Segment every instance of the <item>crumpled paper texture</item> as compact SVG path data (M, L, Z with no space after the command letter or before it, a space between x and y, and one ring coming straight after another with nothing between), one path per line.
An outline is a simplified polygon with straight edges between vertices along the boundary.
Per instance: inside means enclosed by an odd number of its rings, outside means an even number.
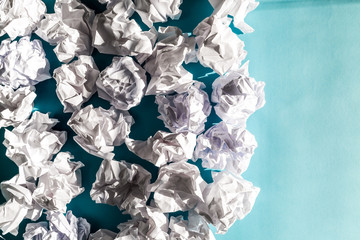
M136 12L139 14L142 20L148 27L152 27L153 23L162 22L166 22L168 17L174 20L178 20L180 18L182 11L180 10L180 6L184 0L166 0L168 1L160 0L134 0Z
M51 129L58 123L58 119L49 118L49 114L45 114L35 111L30 119L24 121L18 126L11 131L7 129L5 131L5 139L4 144L7 148L6 155L8 157L19 166L24 167L25 175L27 177L39 177L45 171L44 167L54 154L58 153L66 141L67 135L65 131L56 131Z
M209 0L210 4L213 6L214 10L213 15L220 18L228 16L228 15L233 16L234 22L234 26L239 29L244 33L250 33L254 31L254 29L247 24L246 24L244 20L247 14L255 9L260 4L254 0Z
M44 207L47 210L54 210L59 212L66 212L66 206L70 201L85 190L81 186L81 174L78 168L85 166L80 162L69 162L72 157L69 153L62 152L58 154L54 161L48 160L41 168L41 173L37 176L27 174L26 165L20 165L18 174L8 181L1 182L1 190L3 195L7 202L0 206L0 228L4 234L9 232L14 235L18 234L17 230L20 223L25 217L34 221L40 218ZM36 233L40 234L37 228Z
M216 113L221 119L229 124L236 126L240 125L247 120L250 115L260 108L264 106L265 102L265 95L264 91L265 83L261 81L256 82L254 78L249 77L248 68L248 61L239 70L231 71L224 75L218 78L213 82L212 102L216 103L215 109Z
M158 209L150 206L145 206L147 207L142 207L135 210L137 213L132 215L133 219L118 225L119 233L116 233L106 229L100 229L96 232L90 235L89 240L148 240L152 239L155 240L169 240L168 233L168 217Z
M152 76L145 95L169 94L175 92L179 93L184 92L193 84L193 77L191 73L186 70L182 65L187 58L188 54L194 51L195 47L195 42L194 38L182 33L180 29L176 27L159 27L158 36L158 40L151 56L146 59L144 67L147 72Z
M126 144L129 150L141 158L146 160L152 163L156 166L159 167L171 162L185 161L191 158L196 144L196 135L190 132L176 133L169 133L162 131L157 131L153 137L149 137L146 141L135 140L128 138L125 141Z
M23 87L16 89L18 90L14 90L9 86L4 86L0 85L0 128L4 127L13 126L18 126L22 122L26 120L30 115L32 111L33 107L33 103L36 97L33 87Z
M17 235L19 225L24 218L32 219L30 220L35 221L39 219L42 213L42 209L35 201L32 196L33 191L36 188L35 181L27 181L25 177L24 173L20 167L19 173L11 179L7 181L1 182L1 190L4 197L7 202L1 205L0 206L0 228L3 234L11 233L13 235Z
M64 107L64 112L73 112L80 109L83 103L89 100L91 96L95 93L96 89L95 84L100 72L91 56L82 55L78 57L78 60L73 62L69 64L64 64L60 67L54 70L53 76L57 83L56 93L60 101Z
M42 239L57 240L87 240L90 233L90 224L83 218L78 218L73 215L72 211L67 211L66 216L59 212L53 211L48 211L46 220L47 219L49 223L45 222L31 223L27 224L25 232L23 236L24 240Z
M132 116L126 111L122 111L118 110L113 107L107 110L100 107L95 109L92 105L88 105L88 106L78 111L74 112L68 122L69 125L77 135L74 139L84 150L93 155L106 159L111 159L115 156L113 152L115 146L119 146L124 143L125 139L129 135L131 126L134 122Z
M67 64L76 56L79 60L54 70L54 77L57 81L57 94L64 107L64 112L74 112L68 123L77 135L73 138L87 152L104 159L98 171L90 194L94 201L117 206L133 219L119 225L119 234L102 228L88 239L113 239L117 240L140 239L215 239L207 223L211 223L218 229L218 233L225 233L236 220L245 217L254 205L259 189L240 177L247 167L257 145L255 139L245 128L247 118L265 103L263 90L264 84L249 77L246 64L238 69L246 55L243 42L231 31L229 15L233 16L235 26L245 33L254 30L243 21L247 14L257 6L256 0L209 0L214 9L213 15L201 22L193 32L196 37L191 37L175 27L160 27L158 32L152 27L154 22L164 22L169 18L178 19L181 13L180 6L183 0L98 0L108 5L106 11L97 15L78 0L56 0L53 14L45 14L44 5L40 0L5 0L0 3L0 36L7 32L11 38L29 34L38 26L36 33L43 39L56 46L54 50L59 60ZM19 166L19 174L10 180L1 183L1 190L7 202L0 206L0 229L5 233L17 234L17 227L23 219L37 220L46 208L48 223L44 222L28 224L23 239L87 239L90 233L90 226L85 219L75 217L70 211L64 216L67 203L85 190L81 186L80 162L72 162L70 153L60 152L52 162L53 155L59 152L66 140L66 132L56 131L52 129L58 121L36 111L28 121L32 110L34 98L33 85L49 78L49 66L40 42L26 37L17 42L3 41L0 47L0 104L0 126L15 126L12 131L6 130L5 143L7 156ZM130 127L135 122L127 110L138 105L144 95L155 95L161 120L172 133L160 131L145 141L129 139ZM196 138L196 134L202 133L211 110L209 99L202 87L182 65L198 59L202 65L212 68L216 73L223 75L214 82L212 100L216 105L216 113L224 120ZM135 154L159 167L159 177L150 185L151 174L139 165L113 160L113 149L123 143ZM91 56L93 47L98 48L99 52L124 56L114 58L113 63L100 74ZM196 166L187 162L191 157L203 159L203 166L223 172L213 172L214 183L206 184ZM95 108L91 105L81 109L83 104L93 95L97 88L100 96L114 105L109 109ZM135 10L151 29L144 32L132 17ZM168 212L189 211L187 220L182 217L169 217ZM144 68L152 77L148 87ZM152 191L155 197L147 207Z
M215 240L215 238L207 223L204 218L199 215L194 211L190 209L188 217L188 220L184 220L182 216L174 217L170 218L169 228L170 230L169 239L186 240L205 240L203 239L211 240Z
M117 234L109 230L105 229L99 229L94 233L90 234L89 239L90 240L113 240L115 239Z
M29 211L31 211L31 205L30 208L24 199L20 199L20 201L18 201L14 199L10 199L10 200L0 206L0 229L4 235L10 233L13 235L17 235L18 233L18 228L23 219L28 215ZM38 219L34 219L32 220L36 220Z
M199 134L204 131L207 118L210 115L211 109L209 98L206 92L200 89L205 87L205 85L199 83L192 86L185 92L171 95L160 95L156 96L156 102L158 105L158 110L160 114L158 118L162 120L167 128L172 132L178 133L179 132L189 131L196 134Z
M81 175L80 168L84 166L81 162L73 162L69 161L74 157L67 152L60 152L56 157L53 162L49 162L47 172L39 177L36 190L34 190L33 195L34 200L42 207L50 211L58 211L64 213L66 212L66 205L75 197L82 193L85 189L81 187Z
M111 105L120 110L128 110L133 107L139 105L143 96L144 96L147 84L146 75L146 71L130 57L114 57L111 65L102 71L96 83L99 97L109 101Z
M96 15L92 29L93 42L92 43L94 47L98 49L100 53L111 54L125 56L135 56L142 54L148 56L152 53L152 49L156 36L153 30L147 31L143 31L134 19L128 19L134 12L132 0L126 0L109 4L106 11Z
M81 173L77 170L84 165L80 162L72 162L68 161L73 157L68 153L59 153L54 161L47 161L42 167L42 173L38 176L26 176L26 166L19 166L19 173L11 179L1 183L1 190L3 195L7 202L0 206L0 228L5 235L9 232L14 235L18 234L17 230L20 223L25 217L34 221L39 219L44 208L48 210L56 210L58 215L62 215L61 212L66 212L66 204L79 194L84 190L81 186ZM39 234L39 229L34 231Z
M0 4L0 36L1 36L7 33L12 40L19 36L26 36L31 34L36 27L38 23L43 17L46 12L46 7L43 1L39 0L3 0Z
M77 0L56 0L54 8L55 13L51 14L45 14L45 18L41 20L35 33L45 41L52 45L56 45L54 51L60 62L69 63L75 56L86 55L90 55L93 51L91 29L95 16L95 12L84 5Z
M254 136L250 132L246 130L244 125L234 128L228 125L224 122L220 122L219 124L215 125L202 134L197 139L197 144L194 153L194 160L202 159L202 167L217 170L226 170L236 175L239 175L246 171L249 165L252 156L257 146L257 143Z
M198 48L197 53L197 58L202 65L210 68L220 75L222 75L232 68L240 66L242 61L246 56L247 52L243 49L244 45L243 41L239 39L237 35L233 33L230 27L231 19L227 17L219 18L212 16L207 18L206 18L193 30Z
M97 203L102 203L114 206L116 205L120 210L124 210L130 211L136 208L144 207L150 194L146 188L150 184L151 174L138 164L131 164L124 161L108 160L103 160L96 175L96 179L92 186L90 193L91 198Z
M129 213L133 215L133 219L127 222L119 224L118 227L120 231L114 240L125 240L129 239L146 240L150 239L163 240L168 240L168 218L162 211L157 208L147 206L145 207L136 209L138 215L134 216L131 212Z
M8 85L15 89L19 88L21 86L32 86L51 77L49 73L50 66L48 61L45 56L41 41L37 40L30 41L30 37L24 37L17 41L11 41L8 39L1 41L0 50L0 85Z
M199 169L195 166L184 161L182 161L166 165L160 168L157 180L149 186L149 191L154 192L154 203L162 212L166 213L180 211L186 211L192 209L199 203L204 201L202 193L203 190L206 186L206 184L200 175Z
M215 226L218 234L225 234L235 221L243 219L251 210L260 191L260 189L253 186L253 184L241 178L242 177L237 178L226 172L212 172L213 179L213 183L207 185L203 193L205 204L200 203L195 209L200 215L204 216L206 220Z

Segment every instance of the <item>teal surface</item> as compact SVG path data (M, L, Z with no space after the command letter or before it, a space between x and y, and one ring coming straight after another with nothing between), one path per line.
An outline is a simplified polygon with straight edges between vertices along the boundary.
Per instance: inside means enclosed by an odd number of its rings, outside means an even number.
M283 240L360 240L360 154L359 150L360 138L359 118L360 114L360 67L360 1L319 1L265 1L253 12L248 15L246 22L256 29L254 33L241 36L245 43L250 61L250 72L255 79L267 82L265 90L267 102L264 108L254 114L248 121L248 129L256 136L259 146L244 177L252 181L262 189L252 212L242 221L237 221L226 235L216 239Z
M217 239L236 240L240 239L257 240L356 240L360 239L360 130L359 126L360 108L360 1L331 1L284 1L262 1L259 7L248 15L245 21L255 29L254 33L239 36L244 40L250 63L250 73L256 80L267 82L265 90L267 103L264 108L256 112L248 121L248 129L255 135L259 146L244 177L262 189L252 211L244 220L236 222L225 236L217 235ZM129 218L114 207L94 203L88 194L102 159L86 154L71 138L75 135L66 124L71 114L62 114L62 107L55 94L55 80L51 79L37 85L37 98L34 106L41 112L50 112L51 117L58 118L61 122L55 128L68 131L68 141L62 150L71 152L77 161L81 161L86 164L82 170L85 193L74 199L69 206L76 216L85 217L92 225L92 233L99 228L107 228L115 231L117 224ZM145 139L160 129L165 129L162 122L157 119L157 110L153 96L144 98L140 105L130 111L136 122L132 128L131 138ZM170 21L162 26L173 25L180 26L184 32L189 32L204 18L211 14L211 7L206 0L184 0L182 18L178 21ZM0 182L9 179L17 173L17 168L5 155L5 148L0 144ZM150 164L138 158L127 150L125 146L116 148L116 159L140 163L154 174L154 180L157 169ZM194 74L195 79L211 72L197 63L185 66ZM101 70L110 64L112 56L100 55L95 51L93 57ZM51 64L52 70L60 66L50 46L44 42L44 47ZM217 77L213 74L201 79L207 86L206 91L210 94L212 81ZM89 103L99 106L109 107L108 103L94 96ZM100 10L104 8L94 0L88 0L88 6ZM206 127L219 120L213 112ZM210 182L209 172L202 170L204 178ZM51 12L53 1L47 1L48 8ZM7 234L6 239L21 239L20 235L14 238ZM2 142L4 130L0 129L0 139ZM20 230L24 231L26 220L21 225ZM1 196L0 203L5 202Z

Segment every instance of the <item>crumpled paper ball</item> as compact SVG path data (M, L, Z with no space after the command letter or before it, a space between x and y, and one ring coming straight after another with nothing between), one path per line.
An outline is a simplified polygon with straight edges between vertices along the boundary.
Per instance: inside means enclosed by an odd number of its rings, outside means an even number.
M33 87L22 87L15 90L8 86L4 86L0 85L0 128L5 127L12 126L16 126L27 119L30 115L32 111L34 103L33 103L36 97Z
M34 179L30 180L26 180L25 175L20 166L19 173L11 179L7 181L1 182L1 191L4 197L7 202L1 205L0 206L0 228L3 234L12 233L10 234L17 235L18 233L18 228L21 222L26 218L35 221L39 219L42 213L42 209L36 202L33 198L32 194L36 187Z
M265 102L265 96L264 89L265 83L261 81L256 82L254 78L249 77L248 66L248 62L246 62L240 69L231 71L224 75L216 79L213 83L212 102L216 103L215 110L217 115L225 122L234 126L242 125L252 113L264 106Z
M100 72L91 56L81 55L77 60L69 64L64 64L60 67L54 70L53 76L57 83L56 93L60 101L64 107L64 112L73 112L81 109L82 104L89 100L92 95L96 92L96 88L95 84Z
M44 168L53 155L59 152L61 148L65 143L67 138L67 133L64 131L56 131L52 129L58 122L58 120L50 118L48 114L45 114L35 111L30 119L23 122L11 131L7 129L5 131L5 139L4 144L7 149L6 156L8 157L19 166L24 167L26 177L33 177L35 178L39 176L44 172Z
M15 89L16 89L22 86L33 86L40 82L51 78L49 72L50 66L48 61L45 56L41 41L37 40L30 41L30 37L24 37L17 41L12 42L8 39L1 41L0 50L0 85L7 85Z
M129 138L126 139L125 142L129 150L141 158L146 160L152 163L158 167L165 165L171 162L185 161L191 158L193 154L196 143L196 135L190 132L178 133L169 133L162 131L157 131L154 136L150 137L145 141L138 140L134 140Z
M113 57L112 64L102 71L99 76L96 83L98 89L98 93L99 97L109 101L111 105L120 110L128 110L133 107L139 105L142 98L144 96L147 84L146 77L146 71L130 57Z
M133 219L127 222L119 224L118 227L120 231L115 239L118 240L136 239L143 240L153 239L162 240L168 240L168 218L160 209L153 207L147 206L142 208L137 209L137 215L134 215L131 211L130 213L133 217Z
M105 203L113 206L116 205L121 210L131 211L133 209L145 206L150 193L146 188L150 184L151 174L138 164L131 164L124 161L108 160L103 160L97 172L95 181L92 186L90 193L91 198L98 203Z
M3 0L0 4L0 36L1 36L7 33L12 40L19 36L25 36L30 35L35 28L36 28L38 23L43 17L46 12L46 6L43 1L39 0Z
M74 112L68 122L69 125L77 135L73 138L81 147L89 153L98 157L108 159L112 159L114 155L112 152L114 150L114 146L119 146L124 143L130 132L130 128L134 121L131 115L126 111L122 111L118 110L113 107L107 110L100 107L95 109L92 105L88 105L88 106L78 111Z
M190 164L184 161L173 163L165 165L160 168L157 180L149 186L149 191L154 192L154 203L162 212L166 213L180 211L186 211L192 209L199 203L204 201L202 192L206 185L200 174L200 172L197 166Z
M145 95L169 94L175 92L180 93L186 91L194 82L192 74L185 69L182 65L187 58L188 54L194 51L195 47L195 40L194 38L182 33L180 29L176 27L159 27L158 34L158 40L152 53L145 61L144 69L151 75L151 79L148 85Z
M100 53L120 55L121 56L137 56L141 55L144 59L152 53L152 48L156 38L155 28L148 31L143 31L136 21L133 19L129 19L132 15L134 11L132 0L123 0L121 1L114 1L107 5L107 9L103 12L96 15L92 28L92 34L93 38L92 45L99 50Z
M254 187L252 183L247 181L240 177L236 177L226 172L212 172L213 182L207 185L203 192L205 202L196 206L195 211L205 218L206 220L217 228L217 234L225 234L235 221L243 219L251 210L260 191L259 187Z
M199 134L204 131L205 127L205 123L211 111L211 107L208 95L205 91L201 90L201 88L205 87L204 84L199 83L192 86L185 92L171 95L156 95L156 102L158 105L158 110L160 114L158 118L162 120L167 128L172 132L178 133L181 132L189 131L196 134Z
M209 0L210 4L213 6L214 10L215 11L211 14L219 18L229 16L227 15L233 16L233 23L235 27L239 29L244 33L250 33L254 31L254 29L247 24L246 24L244 20L247 14L255 9L260 4L254 0Z
M52 211L58 211L64 213L66 212L66 205L75 197L82 193L85 189L81 187L81 173L79 169L85 165L80 162L73 162L69 160L74 158L70 153L66 152L60 152L56 157L53 162L49 162L47 172L38 178L37 187L33 193L33 198L39 205L47 210Z
M93 50L91 29L95 15L94 11L89 8L84 4L77 0L56 0L54 7L54 13L49 14L45 14L45 18L41 20L35 33L45 41L52 45L56 45L54 51L59 61L66 63L69 63L75 56L86 55L90 55Z
M205 133L200 135L197 139L197 144L194 153L194 160L202 159L202 167L217 170L226 170L234 174L239 175L246 171L249 165L252 156L257 146L257 143L254 136L250 132L246 130L244 125L241 127L234 127L228 126L224 121L208 129Z
M134 0L136 12L139 14L142 20L148 27L152 27L153 23L162 22L166 22L168 17L174 20L178 20L180 17L182 12L180 6L184 0L169 0L165 1L161 0Z
M219 18L215 16L210 16L199 23L197 27L193 30L198 48L197 53L197 58L202 65L210 68L220 75L222 75L232 68L240 66L241 62L245 58L247 53L244 49L244 44L235 33L233 33L230 27L231 19L227 17Z
M210 240L215 240L215 238L207 223L204 218L197 214L194 210L190 210L188 215L188 219L186 220L183 219L183 216L174 217L170 217L169 228L170 232L169 239L186 240L201 240L205 239Z
M44 239L56 239L83 240L87 240L90 233L90 224L83 218L78 218L69 210L66 214L66 216L59 212L53 211L49 211L46 218L48 222L28 223L26 226L25 232L23 235L24 240Z

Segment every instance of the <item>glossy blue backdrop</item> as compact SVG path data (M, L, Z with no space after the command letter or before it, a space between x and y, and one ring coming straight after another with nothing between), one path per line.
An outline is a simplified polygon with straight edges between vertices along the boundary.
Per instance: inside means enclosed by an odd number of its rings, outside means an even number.
M248 121L248 129L256 136L259 146L244 177L262 189L253 210L244 220L236 222L225 236L216 235L217 239L282 240L335 240L339 239L354 240L360 239L360 163L359 159L360 131L359 125L360 109L360 67L360 1L339 0L335 1L322 0L312 1L264 0L256 10L248 15L246 21L255 29L255 33L239 36L244 40L250 63L250 74L259 81L265 81L267 85L265 89L267 102L264 108L256 112ZM55 80L51 79L37 85L37 98L34 106L41 112L50 112L52 117L57 118L62 122L55 128L68 131L68 141L62 150L72 152L76 159L86 164L82 170L85 193L74 199L69 206L76 216L86 217L92 225L92 232L102 227L114 230L120 221L129 219L114 207L94 203L89 196L90 189L101 160L86 153L71 138L75 135L66 124L71 114L62 114L62 107L55 94ZM165 129L162 122L156 118L158 114L153 96L144 98L140 105L130 111L136 122L132 128L131 137L138 139L145 139L160 129ZM177 25L185 32L190 32L204 18L211 14L212 10L207 0L184 0L182 18L178 21L171 21L156 26ZM17 167L5 155L5 148L0 145L0 181L7 180L17 173ZM139 163L156 175L156 168L127 151L125 146L116 148L116 159ZM93 55L101 71L110 64L112 56L99 54L95 51ZM185 66L194 74L195 79L212 72L196 63ZM44 47L51 64L51 71L60 65L52 51L52 47L44 42ZM94 0L82 1L99 13L105 8ZM200 79L207 84L206 92L210 93L212 81L216 78L216 73ZM94 96L89 103L109 107L108 103ZM206 127L219 120L213 112ZM209 172L202 170L203 177L210 182ZM50 13L54 1L46 1ZM7 234L6 239L21 239L21 237L12 237ZM21 224L20 230L23 231L27 221ZM0 129L0 137L2 142L4 130ZM1 196L0 203L5 202Z

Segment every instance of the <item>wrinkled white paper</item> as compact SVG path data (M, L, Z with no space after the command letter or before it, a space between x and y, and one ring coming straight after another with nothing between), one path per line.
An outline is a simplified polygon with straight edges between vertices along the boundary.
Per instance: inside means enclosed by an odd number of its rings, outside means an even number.
M18 235L18 227L21 222L25 217L34 221L40 218L42 212L42 208L33 200L32 193L36 187L34 179L31 181L27 181L23 172L21 168L19 170L19 174L15 176L11 179L7 181L1 182L1 190L4 197L7 202L1 205L0 206L0 228L4 235L10 233L14 235Z
M226 74L216 79L213 83L212 102L216 103L218 104L214 107L217 114L220 118L229 124L236 126L242 125L242 123L246 121L248 117L258 109L264 106L265 102L265 98L264 89L265 83L260 81L256 82L254 78L249 78L248 67L248 61L238 70L234 71L230 71Z
M177 92L179 93L184 92L193 84L193 77L191 73L186 70L182 65L187 57L187 55L194 51L195 45L194 38L182 33L180 29L176 27L166 27L168 28L159 27L158 40L151 56L147 58L144 67L147 72L151 75L151 80L146 91L146 95L167 94Z
M156 166L159 167L171 162L185 161L191 158L196 144L196 135L190 132L178 133L169 133L162 131L158 131L153 137L149 137L146 141L135 140L128 138L125 141L126 144L129 150L134 153L141 158L146 160L152 163Z
M4 144L7 148L6 155L8 157L19 166L24 167L25 177L39 177L45 171L44 167L51 158L55 154L59 151L66 141L67 135L65 131L56 131L51 129L59 122L55 119L49 118L48 114L43 114L37 111L35 111L30 119L24 121L18 126L11 131L5 129L5 139Z
M80 109L82 104L88 100L95 93L96 89L95 84L100 72L99 71L92 57L83 55L78 57L78 60L73 62L69 64L64 64L60 67L54 70L53 76L57 83L56 93L60 101L64 107L64 112L73 112Z
M131 164L124 161L108 160L103 160L103 161L97 172L95 181L92 186L90 193L91 198L97 203L103 203L118 207L121 210L125 210L130 211L136 208L144 207L150 194L147 190L147 186L150 184L151 174L138 164Z
M129 18L133 15L134 11L134 4L132 0L97 0L101 3L103 4L107 3L106 10L107 8L106 12L112 11L117 14L119 14L118 16L122 18Z
M47 219L49 223L46 222L32 223L27 224L25 232L23 236L24 240L42 239L55 240L87 240L90 232L90 224L83 218L78 218L72 214L72 211L67 211L66 216L59 212L49 211L47 214Z
M244 49L244 44L232 30L229 26L231 19L227 17L219 18L212 16L203 20L193 31L194 35L196 35L196 42L198 46L197 57L200 63L205 67L209 67L219 74L222 75L232 68L240 66L247 53Z
M188 220L184 220L182 216L175 217L171 217L169 225L170 230L169 239L184 240L216 240L206 221L199 215L195 211L191 210L189 212Z
M118 228L120 231L114 240L125 240L129 239L144 240L152 239L161 240L168 240L168 217L161 211L157 208L146 206L146 207L135 209L137 212L136 216L130 212L133 216L133 219L127 222L119 224Z
M45 18L41 20L35 33L44 40L48 42L52 45L56 45L54 51L60 61L66 63L70 62L75 56L86 55L90 55L93 49L92 44L91 28L95 16L94 11L88 8L77 0L56 0L54 8L55 13L51 14L45 14Z
M151 240L169 240L167 230L168 232L168 217L162 213L159 209L152 207L147 206L135 209L136 215L133 214L133 219L127 222L119 224L118 227L120 231L118 234L106 229L101 229L94 233L90 235L89 240Z
M12 40L19 36L23 36L30 35L32 31L36 28L37 24L43 17L46 12L46 7L43 1L39 0L4 0L0 2L0 36L1 36L7 33Z
M243 219L251 210L254 204L260 189L253 186L253 184L241 178L237 178L226 172L212 172L214 182L208 185L207 186L203 193L205 204L200 203L195 210L217 228L217 233L223 234L226 233L233 223L237 220Z
M66 206L70 201L84 190L81 186L81 174L78 169L84 165L80 162L72 162L68 161L73 157L68 153L59 153L54 161L48 161L44 163L38 176L28 174L28 165L23 165L19 166L19 174L8 181L1 182L1 190L7 202L0 206L0 228L4 234L9 232L14 235L17 235L17 229L22 220L26 218L36 221L41 216L43 208L50 210L54 210L62 212L66 212ZM35 230L40 235L39 229Z
M29 211L31 211L31 206L29 207L27 202L23 199L20 199L20 201L18 201L14 199L10 199L10 200L0 206L0 228L2 231L4 235L10 232L13 236L18 234L18 228L22 220L28 215ZM34 219L32 220L36 220L38 219Z
M0 3L0 36L6 33L13 37L30 34L38 26L37 34L52 45L57 45L54 50L59 60L68 64L76 55L79 60L54 70L54 77L57 82L57 94L64 107L64 112L74 112L68 123L77 135L73 138L87 152L104 159L98 171L90 195L94 201L117 206L131 215L132 220L119 225L119 233L102 229L91 235L90 239L140 240L155 239L215 239L206 222L215 225L219 233L225 233L236 220L244 218L251 210L260 189L238 176L246 170L257 145L254 137L245 129L247 117L265 104L263 89L265 84L249 77L246 64L238 69L246 55L243 42L231 31L229 14L234 17L234 25L246 33L254 30L243 21L247 14L257 6L256 0L209 0L214 9L213 15L203 20L193 32L196 37L190 37L175 27L160 27L158 32L151 26L156 22L165 22L167 18L178 19L181 13L180 6L183 0L98 0L107 4L107 10L97 15L78 0L56 0L53 14L45 14L44 5L40 0L6 0ZM49 78L49 66L40 42L25 37L18 42L2 41L0 48L0 126L16 126L12 131L6 130L5 137L6 155L19 166L19 174L8 181L1 183L1 189L7 203L0 205L0 229L5 233L17 234L18 225L25 218L37 220L45 207L49 223L44 222L28 224L23 239L88 239L90 226L85 219L75 217L70 211L64 216L67 204L83 191L79 169L84 165L80 162L72 162L70 153L60 153L51 161L54 154L58 153L66 140L66 132L51 130L58 121L36 111L29 121L34 99L33 85ZM160 131L146 141L129 139L130 127L135 122L127 110L139 104L144 95L156 95L160 118L172 133ZM197 61L224 76L217 79L213 85L212 101L216 103L215 112L224 120L198 137L196 150L196 135L204 131L211 108L207 94L202 89L201 84L193 80L193 75L183 67L184 62ZM161 168L156 182L150 184L151 174L139 165L113 160L113 149L123 143L135 154ZM126 57L115 57L112 64L100 74L90 55L94 46L102 53L120 55ZM197 167L185 161L192 158L202 158L204 167L225 171L213 174L214 183L208 184L204 182ZM81 105L93 95L97 88L101 97L114 105L108 110L91 106L81 109ZM144 32L131 17L136 10L144 23L152 28ZM167 212L190 211L187 221L180 217L171 217L169 221ZM145 71L137 62L143 65L152 78L147 88ZM150 206L145 206L152 191L155 197ZM136 57L136 62L129 56Z
M226 170L234 174L239 175L246 171L249 165L252 156L257 146L257 143L254 136L250 132L245 129L245 126L234 128L227 126L225 122L220 122L220 123L212 127L198 137L194 155L194 160L202 159L202 166L206 168L218 170Z
M109 230L105 229L99 229L94 233L90 234L89 239L90 240L113 240L115 239L117 234Z
M156 102L158 105L158 110L161 115L158 118L162 120L167 128L174 133L188 131L198 134L204 131L205 127L205 123L211 111L211 107L207 93L200 89L206 86L203 84L197 83L189 88L186 92L180 93L173 95L160 95L156 96Z
M33 87L23 87L16 89L18 90L14 90L9 86L4 86L0 85L0 128L5 127L12 126L16 126L27 119L30 115L32 111L33 107L33 103L36 96L35 92Z
M233 16L234 20L234 26L239 29L244 33L250 33L254 31L255 30L248 25L247 25L244 20L247 14L255 9L260 4L254 0L209 0L214 9L213 15L220 18L225 17L229 15Z
M81 173L79 169L84 166L81 162L72 162L69 160L74 158L68 152L60 152L56 157L53 162L49 162L48 170L44 175L40 176L38 180L37 187L33 193L33 198L39 205L47 210L54 211L66 212L66 205L75 197L82 193L85 189L81 187Z
M162 22L166 22L168 17L174 20L178 20L180 17L182 12L179 8L183 1L184 0L166 0L168 1L160 0L134 0L135 5L135 9L140 16L142 20L148 27L152 27L153 23Z
M136 56L140 54L150 55L152 51L152 47L156 38L156 35L153 30L147 31L143 31L134 19L130 20L129 18L134 12L132 0L126 0L108 5L108 9L104 12L96 15L92 29L93 42L93 46L97 48L100 53L112 54L124 56Z
M128 110L133 107L138 105L144 95L147 84L146 78L146 74L145 70L130 57L114 57L111 65L102 71L96 83L98 89L98 93L99 97L104 99L108 101L116 108L122 110Z
M193 208L199 203L204 201L203 198L202 192L206 185L206 184L201 177L199 169L195 166L184 161L182 161L166 165L160 168L158 177L155 183L154 183L149 186L149 190L154 193L154 203L164 213L189 210Z
M17 41L12 42L8 39L2 41L0 47L0 85L8 85L15 89L21 86L32 86L51 77L49 73L50 66L48 61L45 57L45 53L42 47L41 41L37 40L30 41L30 37L24 37Z
M130 132L130 128L134 121L131 115L126 111L122 111L118 110L113 107L107 110L100 107L95 109L92 105L88 105L88 106L78 111L74 112L68 122L69 125L77 135L73 138L81 147L89 153L101 158L110 159L114 158L114 153L112 153L114 146L119 146L124 143L125 138L127 138Z

